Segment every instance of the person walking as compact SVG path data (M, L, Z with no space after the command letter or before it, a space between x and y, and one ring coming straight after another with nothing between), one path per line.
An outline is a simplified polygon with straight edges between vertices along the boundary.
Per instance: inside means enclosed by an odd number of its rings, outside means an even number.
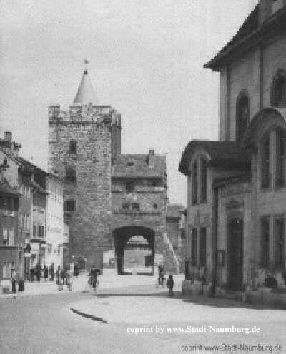
M40 282L41 276L41 266L39 262L36 266L36 277L38 282Z
M54 281L55 272L54 267L54 263L52 263L50 267L50 280L53 281Z
M96 290L97 283L97 279L98 271L95 267L94 264L91 269L89 274L90 278L89 282L93 289Z
M60 281L61 269L59 265L58 268L56 272L56 284L59 285L60 283Z
M167 282L167 286L169 290L169 296L173 296L173 290L174 284L173 275L170 274L168 279Z
M164 279L165 281L164 274L164 269L163 265L159 265L158 270L159 274L159 278L158 279L159 285L165 286L164 285Z
M46 282L48 278L48 268L45 264L44 267L44 278Z

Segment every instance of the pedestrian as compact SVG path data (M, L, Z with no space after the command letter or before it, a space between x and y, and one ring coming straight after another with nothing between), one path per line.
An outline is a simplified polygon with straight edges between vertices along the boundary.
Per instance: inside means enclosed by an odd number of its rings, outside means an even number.
M33 282L34 280L35 272L34 268L31 268L30 271L30 281Z
M68 291L72 291L73 275L71 270L69 270L71 269L67 270L66 275L66 282L67 288L70 290Z
M61 279L61 283L64 285L66 282L66 269L63 267L61 270L60 275Z
M53 281L54 281L55 272L54 267L54 263L52 263L50 267L50 280Z
M58 268L56 272L56 284L59 285L60 283L60 281L61 269L59 265Z
M79 274L79 268L77 264L75 264L74 267L74 276L77 278Z
M94 264L91 269L89 274L90 278L89 282L93 289L96 290L97 280L98 271L95 267Z
M13 273L11 277L12 290L12 294L13 292L15 295L16 291L16 276L14 272Z
M169 296L173 296L173 290L174 284L173 275L170 274L168 279L167 282L167 286L169 290Z
M48 268L45 264L44 267L44 278L46 282L48 278Z
M36 266L36 275L37 281L40 281L41 277L41 266L39 262Z
M159 274L159 278L158 279L159 285L165 286L164 285L164 279L165 281L164 274L164 269L163 265L159 265L158 270Z

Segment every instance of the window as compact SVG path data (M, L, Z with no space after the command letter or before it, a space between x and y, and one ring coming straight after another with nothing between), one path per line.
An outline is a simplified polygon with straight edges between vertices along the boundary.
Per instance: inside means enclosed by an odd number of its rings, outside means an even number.
M140 206L139 203L132 203L132 210L136 210L139 211L140 210Z
M71 167L67 167L66 170L66 178L65 176L66 181L72 182L76 182L76 171L75 169Z
M249 114L250 116L249 109L249 100L247 96L248 95L242 94L244 95L240 95L237 101L236 116L236 140L240 143L242 139L247 128L249 121Z
M198 229L194 228L192 230L192 244L191 242L192 246L190 247L192 247L191 251L192 261L192 265L195 266L197 265L197 230Z
M130 181L126 183L126 193L132 193L134 190L134 182L132 181Z
M154 209L157 209L158 207L157 203L154 203L153 206Z
M206 202L207 198L207 162L205 159L201 159L200 164L200 179L201 183L200 194L200 202Z
M76 201L71 199L69 200L64 201L64 211L67 212L72 212L76 211Z
M14 229L10 229L9 232L9 243L8 241L9 246L13 246L15 245L14 240Z
M272 83L271 98L271 105L275 107L286 107L286 72L283 70L278 70L274 78Z
M274 252L275 258L275 265L278 267L283 267L285 263L285 221L284 217L279 217L275 219L274 223L275 243L275 254Z
M197 195L198 177L198 171L197 160L193 163L192 174L192 204L197 204L198 198L197 200Z
M122 209L125 210L129 210L129 207L131 205L127 202L123 202L122 205Z
M33 236L36 237L37 235L37 226L35 225L33 225Z
M206 227L204 227L200 229L200 266L206 266L206 241L207 231Z
M268 217L262 217L261 220L261 263L264 267L265 266L269 265L270 261L270 218Z
M262 143L262 149L261 153L262 163L262 170L261 168L262 176L262 188L269 188L270 186L271 181L270 162L270 134L268 134L264 139Z
M261 188L270 188L271 186L280 187L285 187L286 185L286 135L285 131L280 128L279 129L270 131L262 140L261 147Z
M69 153L74 154L78 153L77 152L77 142L75 140L71 140L69 144Z
M285 132L280 129L279 129L276 136L277 140L277 145L276 143L277 149L277 157L276 182L276 186L285 186L286 178L285 179L286 169L286 157L285 150L286 136Z
M44 233L45 235L44 230L44 226L40 225L39 224L38 230L39 228L39 234L38 232L39 237L44 237Z

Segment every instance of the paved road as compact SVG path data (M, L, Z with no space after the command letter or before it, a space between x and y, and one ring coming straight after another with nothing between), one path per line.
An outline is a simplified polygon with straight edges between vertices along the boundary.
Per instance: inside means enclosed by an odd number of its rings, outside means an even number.
M218 350L209 350L199 345L217 345L225 343L229 345L263 345L282 346L280 353L286 354L286 312L282 310L270 310L259 308L242 307L238 304L230 301L206 299L202 302L196 301L184 300L178 297L168 298L164 293L147 294L138 297L139 284L134 284L128 288L133 295L129 296L124 292L120 297L111 285L108 291L97 295L93 293L64 293L44 295L23 296L16 299L6 298L0 298L0 353L37 353L102 353L147 354L168 353L172 354L185 352L202 353L231 353L222 347ZM242 328L253 328L256 332L260 327L260 333L237 333ZM241 350L232 351L232 353L258 353L262 352L258 348L251 351ZM225 328L231 328L235 333L221 333L213 332ZM196 345L202 350L194 351ZM269 349L262 353L270 353Z

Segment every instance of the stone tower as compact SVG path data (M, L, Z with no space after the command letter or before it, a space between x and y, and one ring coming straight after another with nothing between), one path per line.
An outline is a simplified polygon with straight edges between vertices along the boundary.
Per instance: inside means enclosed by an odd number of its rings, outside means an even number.
M111 173L112 161L121 150L121 122L120 115L112 107L98 105L86 67L75 98L68 111L61 110L60 105L50 105L49 110L49 170L62 178L64 186L64 209L65 221L69 226L70 242L70 259L86 263L87 267L94 264L101 268L102 262L102 256L104 251L112 248L112 233L110 229L112 213L111 182Z

